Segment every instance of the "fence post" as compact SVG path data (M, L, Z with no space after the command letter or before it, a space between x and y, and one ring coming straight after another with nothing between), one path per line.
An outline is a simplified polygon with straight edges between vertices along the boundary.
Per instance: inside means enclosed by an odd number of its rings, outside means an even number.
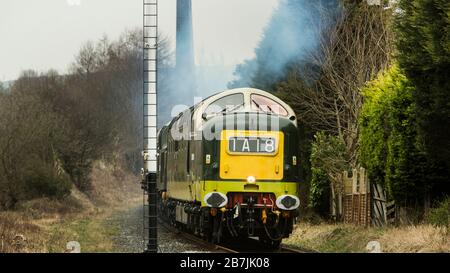
M358 180L357 169L355 169L357 168L353 169L352 182L352 192L353 194L357 194L359 192L358 185Z

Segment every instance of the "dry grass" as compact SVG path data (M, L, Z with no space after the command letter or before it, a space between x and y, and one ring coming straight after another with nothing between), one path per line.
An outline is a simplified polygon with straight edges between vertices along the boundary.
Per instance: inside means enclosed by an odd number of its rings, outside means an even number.
M117 204L121 207L125 204L135 202L135 199L142 197L142 193L139 182L140 182L140 178L118 168L106 165L101 162L96 162L90 176L92 183L92 188L89 194L89 199L97 206L113 206Z
M103 220L112 213L138 205L142 200L142 192L138 183L139 178L129 174L119 169L114 169L98 162L91 173L92 185L92 191L86 194L74 189L69 197L61 201L44 198L22 203L15 212L0 212L0 253L11 252L66 252L66 243L70 241L79 241L83 252L106 252L113 251L112 235L118 231L113 227L105 226Z
M75 194L71 194L71 195L63 200L54 200L47 198L42 198L33 200L23 203L19 205L17 210L21 212L25 215L33 219L39 219L43 218L52 217L56 215L63 217L64 216L81 212L85 209L85 205Z
M379 238L379 241L383 247L383 251L388 252L450 252L450 233L444 228L434 227L430 225L421 225L419 226L409 226L390 229Z
M314 225L303 223L296 226L294 232L288 239L283 241L284 244L315 250L321 252L367 252L366 247L368 242L373 241L378 241L381 245L381 251L393 253L430 252L450 252L450 233L443 228L439 228L428 225L381 228L366 228L349 225L339 224L326 224Z
M42 236L42 229L22 214L15 212L0 212L0 253L34 252L38 252L45 249L45 236Z

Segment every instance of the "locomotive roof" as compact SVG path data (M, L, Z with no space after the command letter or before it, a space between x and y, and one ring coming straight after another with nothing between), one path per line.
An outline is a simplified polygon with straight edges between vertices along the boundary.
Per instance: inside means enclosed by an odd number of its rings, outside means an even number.
M206 101L213 99L212 101L214 101L219 98L227 96L231 94L239 93L248 94L260 94L271 98L276 100L277 102L281 102L288 107L290 106L288 106L277 97L266 91L259 89L247 87L243 88L240 88L230 89L218 92L207 97L195 105L193 106L195 107L200 104Z
M244 97L250 97L251 94L261 95L270 99L281 105L288 113L287 117L295 117L295 113L291 107L283 101L277 97L270 93L259 89L251 88L237 88L235 89L231 89L216 93L204 99L195 105L192 106L188 109L180 113L168 123L165 126L169 127L179 119L183 115L188 112L192 115L192 119L201 119L202 112L207 107L212 104L219 99L233 94L238 94L240 93L244 95ZM239 110L235 110L234 112L249 112L249 107L245 107ZM296 119L291 121L297 126ZM202 111L197 111L201 109Z
M194 111L200 107L200 106L207 107L208 105L213 103L219 99L233 94L242 93L246 97L252 95L250 94L255 94L263 96L268 98L274 101L282 106L288 113L288 117L295 116L295 114L292 108L282 100L277 97L269 92L258 89L252 88L239 88L226 90L212 95L204 99L200 102L193 106L194 107ZM249 109L242 109L242 111L246 111Z

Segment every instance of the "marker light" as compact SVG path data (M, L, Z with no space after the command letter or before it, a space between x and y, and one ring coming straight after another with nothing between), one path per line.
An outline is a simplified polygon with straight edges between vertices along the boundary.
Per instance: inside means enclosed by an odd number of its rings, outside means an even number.
M228 203L228 199L226 195L222 193L218 192L211 192L207 194L206 194L204 198L204 200L207 205L208 206L214 208L219 208L224 206Z
M256 178L253 176L248 176L247 178L247 182L250 183L255 183L256 182Z
M276 203L277 207L284 210L294 210L298 208L300 203L300 201L298 197L293 195L281 195L281 196L277 198Z

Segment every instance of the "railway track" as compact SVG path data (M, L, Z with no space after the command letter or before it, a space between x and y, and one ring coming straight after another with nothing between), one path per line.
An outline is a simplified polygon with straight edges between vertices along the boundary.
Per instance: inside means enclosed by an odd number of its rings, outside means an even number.
M303 249L295 248L284 246L282 245L279 251L281 253L316 253L316 251L311 250L307 249Z
M211 243L204 240L192 234L185 232L182 231L172 226L160 219L159 218L158 223L158 224L167 231L176 235L183 239L195 244L199 246L204 249L205 249L214 253L239 253L239 252L227 247Z
M204 240L194 235L180 230L159 219L158 224L167 231L176 235L177 236L194 244L213 253L309 253L313 251L303 249L299 249L285 246L282 245L279 250L269 250L260 245L262 244L257 240L249 238L245 240L236 241L233 246L233 242L225 244L215 244Z

